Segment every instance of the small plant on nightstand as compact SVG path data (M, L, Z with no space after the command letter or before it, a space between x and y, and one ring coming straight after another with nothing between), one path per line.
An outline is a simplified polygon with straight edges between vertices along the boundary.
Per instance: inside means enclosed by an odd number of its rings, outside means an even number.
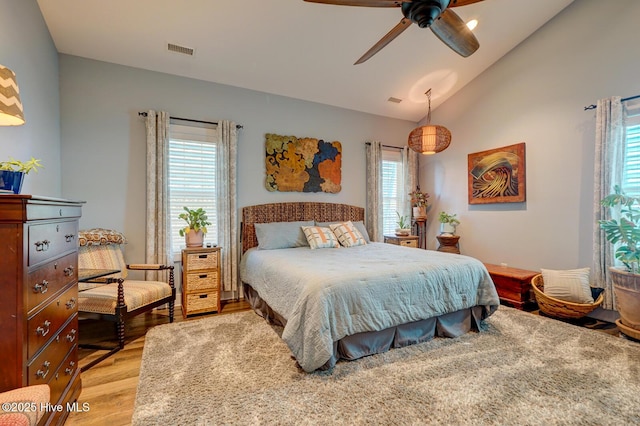
M455 214L449 214L443 211L441 211L438 218L441 225L441 235L455 235L456 228L460 223Z
M177 217L186 221L188 225L179 230L180 235L185 237L186 247L202 247L203 245L204 236L207 232L207 225L212 225L208 220L207 212L203 208L194 209L190 209L186 206L182 208L186 211Z
M410 229L409 221L407 216L401 216L399 212L396 212L398 219L396 223L397 227L395 230L395 234L398 236L406 236L410 235L411 230Z

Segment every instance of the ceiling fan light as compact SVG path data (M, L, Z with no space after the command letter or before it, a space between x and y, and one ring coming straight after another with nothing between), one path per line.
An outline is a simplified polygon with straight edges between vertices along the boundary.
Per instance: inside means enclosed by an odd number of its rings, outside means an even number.
M443 151L450 145L451 139L451 132L446 127L438 125L427 125L413 129L408 138L408 144L410 148L419 153L430 155Z

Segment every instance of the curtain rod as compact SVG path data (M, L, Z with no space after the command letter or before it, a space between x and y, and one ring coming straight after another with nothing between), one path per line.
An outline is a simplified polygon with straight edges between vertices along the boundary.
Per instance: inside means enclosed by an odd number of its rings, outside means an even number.
M637 96L633 96L621 99L621 102L624 102L640 98L640 95L635 95ZM597 109L597 105L596 104L592 104L584 107L585 112L587 110Z
M181 120L183 121L199 123L207 124L218 125L218 122L214 122L206 121L191 119L176 117L170 116L171 119ZM138 115L140 116L147 117L149 113L145 112L139 112ZM238 129L243 129L243 125L236 125L237 130Z
M382 144L381 146L385 148L388 148L400 150L404 149L404 147L400 147L387 145ZM372 143L370 142L365 142L366 145L370 145Z

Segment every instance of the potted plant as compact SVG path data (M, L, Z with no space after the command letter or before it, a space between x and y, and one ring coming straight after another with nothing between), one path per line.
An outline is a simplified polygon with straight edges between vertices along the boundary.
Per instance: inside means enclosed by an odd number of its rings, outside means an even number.
M441 211L438 218L441 225L440 227L441 235L455 235L456 228L461 222L456 218L456 214L449 214L443 211Z
M619 219L600 220L599 225L604 232L607 240L616 246L615 256L624 265L625 269L613 267L609 268L613 285L617 309L621 318L616 321L623 333L626 332L636 338L640 338L640 273L638 269L640 262L640 197L627 196L619 186L614 186L614 193L610 194L601 200L601 205L619 210Z
M9 193L20 194L25 174L26 175L33 171L37 172L39 168L44 167L40 164L40 160L31 157L30 161L23 162L10 157L9 160L0 162L0 193Z
M182 208L186 211L177 217L186 221L187 226L179 230L180 235L185 237L185 242L187 247L203 247L204 236L207 232L207 225L212 225L209 221L205 210L201 208L195 209L190 209L186 206Z
M412 209L414 218L427 218L427 209L429 194L421 191L420 190L419 186L413 191L408 194L411 198Z
M395 230L395 234L398 236L406 236L410 235L411 231L409 223L408 218L407 216L402 216L397 212L396 212L398 219L396 223L397 224L397 228Z

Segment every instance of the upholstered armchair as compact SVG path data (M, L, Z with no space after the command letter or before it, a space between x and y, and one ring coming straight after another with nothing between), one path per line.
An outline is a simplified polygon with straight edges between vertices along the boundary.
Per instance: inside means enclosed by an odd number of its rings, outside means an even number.
M118 346L111 348L93 345L80 345L89 348L108 350L106 354L83 367L84 371L124 347L125 339L125 320L165 304L169 305L169 322L173 322L176 291L174 281L174 266L154 264L125 264L122 247L127 241L122 233L107 229L95 228L79 231L79 247L78 256L79 280L84 281L82 274L88 270L116 270L120 272L79 283L78 310L81 318L90 318L115 322ZM168 277L167 281L131 280L127 278L129 270L146 271L158 271L160 276L163 270Z
M46 406L50 401L50 386L45 384L24 387L11 390L0 393L0 426L36 426L45 413Z

